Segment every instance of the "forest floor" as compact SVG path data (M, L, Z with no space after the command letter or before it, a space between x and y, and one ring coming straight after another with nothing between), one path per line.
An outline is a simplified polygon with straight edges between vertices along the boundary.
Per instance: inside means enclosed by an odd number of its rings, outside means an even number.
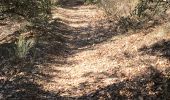
M41 83L44 89L48 91L52 91L55 93L59 93L62 99L102 99L100 100L109 99L113 99L117 100L124 99L135 99L142 100L151 99L160 100L164 98L165 87L166 79L162 78L167 74L170 64L168 55L170 55L169 49L170 43L170 37L166 34L161 33L160 26L156 26L152 28L137 32L133 34L128 33L124 34L117 34L114 30L114 24L113 24L107 20L105 14L102 10L95 6L89 5L91 6L80 6L68 8L62 8L58 7L53 10L53 19L61 24L55 27L55 22L52 22L54 26L52 26L54 30L51 32L54 34L59 34L58 28L62 35L62 41L64 41L65 48L59 52L55 51L56 46L51 46L53 51L49 51L48 57L50 60L39 66L50 67L54 71L52 72L48 70L46 74L53 77L49 81ZM53 55L57 53L61 53L60 56ZM49 40L51 45L53 41ZM62 54L63 59L60 58Z
M45 98L50 100L70 100L74 99L89 100L128 100L163 100L168 99L168 85L166 84L169 79L166 77L169 70L170 63L169 59L170 55L170 37L166 34L161 33L161 26L155 26L151 28L145 30L133 32L128 32L125 34L117 34L115 31L115 27L112 22L108 21L104 11L94 5L81 5L83 6L67 7L55 7L52 11L52 19L43 31L44 36L39 40L39 44L37 48L40 57L36 61L35 67L42 69L41 73L37 74L36 69L30 73L37 75L36 82L37 84L42 86L40 90L49 91L51 95L47 95L44 97L43 93L41 97L35 97L36 93L34 96L27 98ZM29 89L30 94L28 95L33 95ZM32 92L34 92L34 88Z

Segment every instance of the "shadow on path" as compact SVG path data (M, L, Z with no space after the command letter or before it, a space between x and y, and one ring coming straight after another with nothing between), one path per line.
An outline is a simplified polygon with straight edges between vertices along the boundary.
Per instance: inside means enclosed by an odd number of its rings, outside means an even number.
M60 73L60 71L54 69L47 64L58 64L62 65L66 64L70 65L75 62L67 62L66 58L76 53L81 52L88 49L93 49L93 46L97 44L102 43L108 40L114 36L118 35L116 30L114 24L106 20L99 20L94 23L98 23L94 26L89 22L85 22L90 24L84 27L74 27L64 20L59 18L55 18L50 22L43 26L37 27L38 34L37 35L39 39L37 44L35 48L37 53L35 62L31 63L30 59L25 61L15 60L5 60L0 66L0 99L4 99L28 100L32 99L33 100L39 100L43 99L52 100L85 100L89 99L92 100L105 99L120 100L129 99L133 99L137 98L142 100L150 98L156 100L163 99L167 99L169 95L166 94L169 89L169 79L165 77L162 73L152 67L148 68L148 75L144 74L140 76L133 79L120 82L110 85L104 88L98 89L97 91L78 97L60 96L60 92L58 90L54 91L50 91L43 89L41 82L44 81L48 83L52 78L58 76L50 74L51 72ZM153 46L153 48L159 49L159 46ZM55 59L52 57L58 57L59 59ZM79 18L81 16L74 16ZM39 66L43 64L45 66ZM69 5L70 7L74 5Z
M145 46L139 49L139 51L143 52L141 53L144 54L155 55L160 57L164 57L168 59L170 59L170 40L163 40L165 39L162 40L157 42L149 46Z

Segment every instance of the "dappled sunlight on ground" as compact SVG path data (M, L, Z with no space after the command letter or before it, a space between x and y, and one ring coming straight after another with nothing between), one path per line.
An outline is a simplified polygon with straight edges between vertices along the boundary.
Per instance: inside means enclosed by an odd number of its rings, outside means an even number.
M121 35L116 30L117 25L113 22L108 20L103 10L94 5L78 5L71 7L55 7L52 11L52 19L46 24L36 28L37 35L39 38L38 42L35 47L36 55L34 63L27 63L24 65L9 66L1 64L2 72L6 69L9 74L16 70L19 72L15 75L19 77L17 77L7 83L9 86L4 87L3 95L9 93L10 87L16 93L11 96L7 94L7 97L18 96L20 92L25 94L25 97L36 99L63 100L106 100L123 100L130 99L144 100L150 98L154 100L157 98L161 100L163 97L164 91L167 87L164 83L169 80L165 75L169 70L170 63L169 61L170 55L169 50L170 40L170 36L162 34L156 29L160 29L156 26L146 30L130 32L131 30L126 33L123 30ZM14 86L13 84L20 85L21 82L24 86L26 82L30 82L26 88ZM8 74L4 73L0 76L0 80L7 80ZM14 82L23 77L22 81ZM5 50L1 44L0 48ZM32 90L36 93L31 94ZM1 95L1 89L0 91L0 97Z
M106 18L104 18L105 16L103 15L105 15L104 11L98 9L98 7L96 10L96 6L92 6L93 5L89 6L85 6L73 7L73 9L58 8L54 9L53 9L52 13L53 11L53 19L59 18L57 19L62 19L62 23L63 21L66 25L67 24L72 27L78 28L87 27L91 25L96 24L95 22Z
M127 80L132 80L142 75L151 77L147 75L152 75L152 71L147 70L153 67L153 68L160 71L164 71L169 67L169 62L166 58L158 57L155 55L145 55L139 50L143 47L151 45L160 40L164 39L168 39L167 36L161 36L161 37L157 35L156 30L151 29L152 33L148 34L144 32L139 32L138 34L134 34L128 35L126 34L114 36L114 29L110 30L109 28L111 24L105 23L101 25L101 20L104 20L104 13L98 9L89 9L89 6L81 6L76 9L72 9L58 8L53 10L53 19L60 19L59 22L63 23L68 26L62 29L70 27L68 32L63 30L65 37L70 38L66 42L68 43L67 47L69 47L68 52L73 52L68 55L64 63L60 64L50 63L46 66L50 66L56 70L58 70L61 72L51 73L55 76L50 80L52 81L44 84L44 89L52 91L60 91L60 95L63 96L80 97L80 96L89 94L94 92L101 88L114 84L124 83ZM95 35L101 35L101 40L98 45L95 41ZM106 38L103 42L101 42L103 38L102 36L106 36L108 32L112 34L111 36ZM53 57L54 62L60 58ZM121 93L129 92L127 90L120 90L121 91L125 91ZM92 42L87 40L92 37ZM82 42L85 40L82 40L87 38L86 42ZM98 17L99 14L102 17Z

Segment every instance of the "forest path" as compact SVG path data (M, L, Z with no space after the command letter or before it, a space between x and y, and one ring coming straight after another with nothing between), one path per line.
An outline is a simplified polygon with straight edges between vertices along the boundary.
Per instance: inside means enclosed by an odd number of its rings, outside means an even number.
M68 54L64 61L59 57L52 54L49 55L52 60L41 66L50 66L53 70L53 72L46 71L52 78L47 82L43 83L44 89L49 91L53 91L57 93L60 92L60 96L67 96L72 97L86 95L91 93L99 89L107 86L113 84L117 84L123 82L128 79L133 79L134 77L149 73L151 72L146 70L151 66L156 65L156 68L163 70L168 66L164 66L161 64L168 65L168 60L165 58L160 58L155 55L149 56L151 55L143 54L140 48L154 44L157 41L167 37L159 37L154 33L150 34L146 34L142 33L130 35L119 35L115 36L114 29L112 29L113 25L106 20L104 12L96 6L89 5L91 6L78 6L70 8L64 8L58 7L53 10L53 19L61 24L54 31L53 29L53 33L58 34L58 29L60 29L64 38L66 39L64 43L67 49L63 49L63 52L67 52ZM122 91L122 95L126 95L126 91ZM58 52L54 50L54 52Z
M79 95L85 92L85 91L89 92L89 90L93 90L94 88L98 89L98 86L91 88L92 84L96 82L97 80L99 83L102 77L107 79L111 81L111 80L115 80L115 78L107 78L109 77L106 71L110 71L109 70L111 66L109 66L102 61L104 59L101 59L102 62L97 58L98 54L96 54L98 51L95 50L95 44L103 41L108 39L104 37L106 32L108 33L110 29L110 25L106 22L105 13L100 9L95 6L89 5L91 6L80 6L69 8L57 8L53 10L53 19L59 21L63 26L61 30L65 30L63 31L64 36L68 38L65 42L65 43L69 49L68 52L71 52L71 54L67 59L64 64L54 64L52 63L48 65L51 66L56 70L58 70L57 73L51 73L56 75L53 76L52 82L47 85L47 89L55 90L64 90L68 96L69 90L72 95ZM106 62L112 62L107 59L106 58ZM59 59L54 57L54 59L58 60ZM94 74L98 74L97 76Z

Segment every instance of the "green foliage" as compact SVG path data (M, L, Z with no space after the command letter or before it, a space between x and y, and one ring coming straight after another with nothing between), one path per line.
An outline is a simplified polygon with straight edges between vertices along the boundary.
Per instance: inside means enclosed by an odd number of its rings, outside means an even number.
M22 59L26 57L30 49L34 46L35 42L34 39L31 39L27 40L23 37L25 36L20 36L18 41L16 43L15 53L16 57Z
M22 16L28 20L32 21L33 20L39 19L43 19L47 18L49 13L50 13L50 8L51 4L50 0L1 0L0 9L0 13L3 14L17 14Z
M117 22L117 31L127 32L127 31L132 29L133 30L150 27L151 26L156 24L154 23L158 23L161 22L163 18L166 19L166 12L170 7L170 1L166 0L100 0L100 4L104 9L108 15L110 19L111 20L115 20L113 21Z

